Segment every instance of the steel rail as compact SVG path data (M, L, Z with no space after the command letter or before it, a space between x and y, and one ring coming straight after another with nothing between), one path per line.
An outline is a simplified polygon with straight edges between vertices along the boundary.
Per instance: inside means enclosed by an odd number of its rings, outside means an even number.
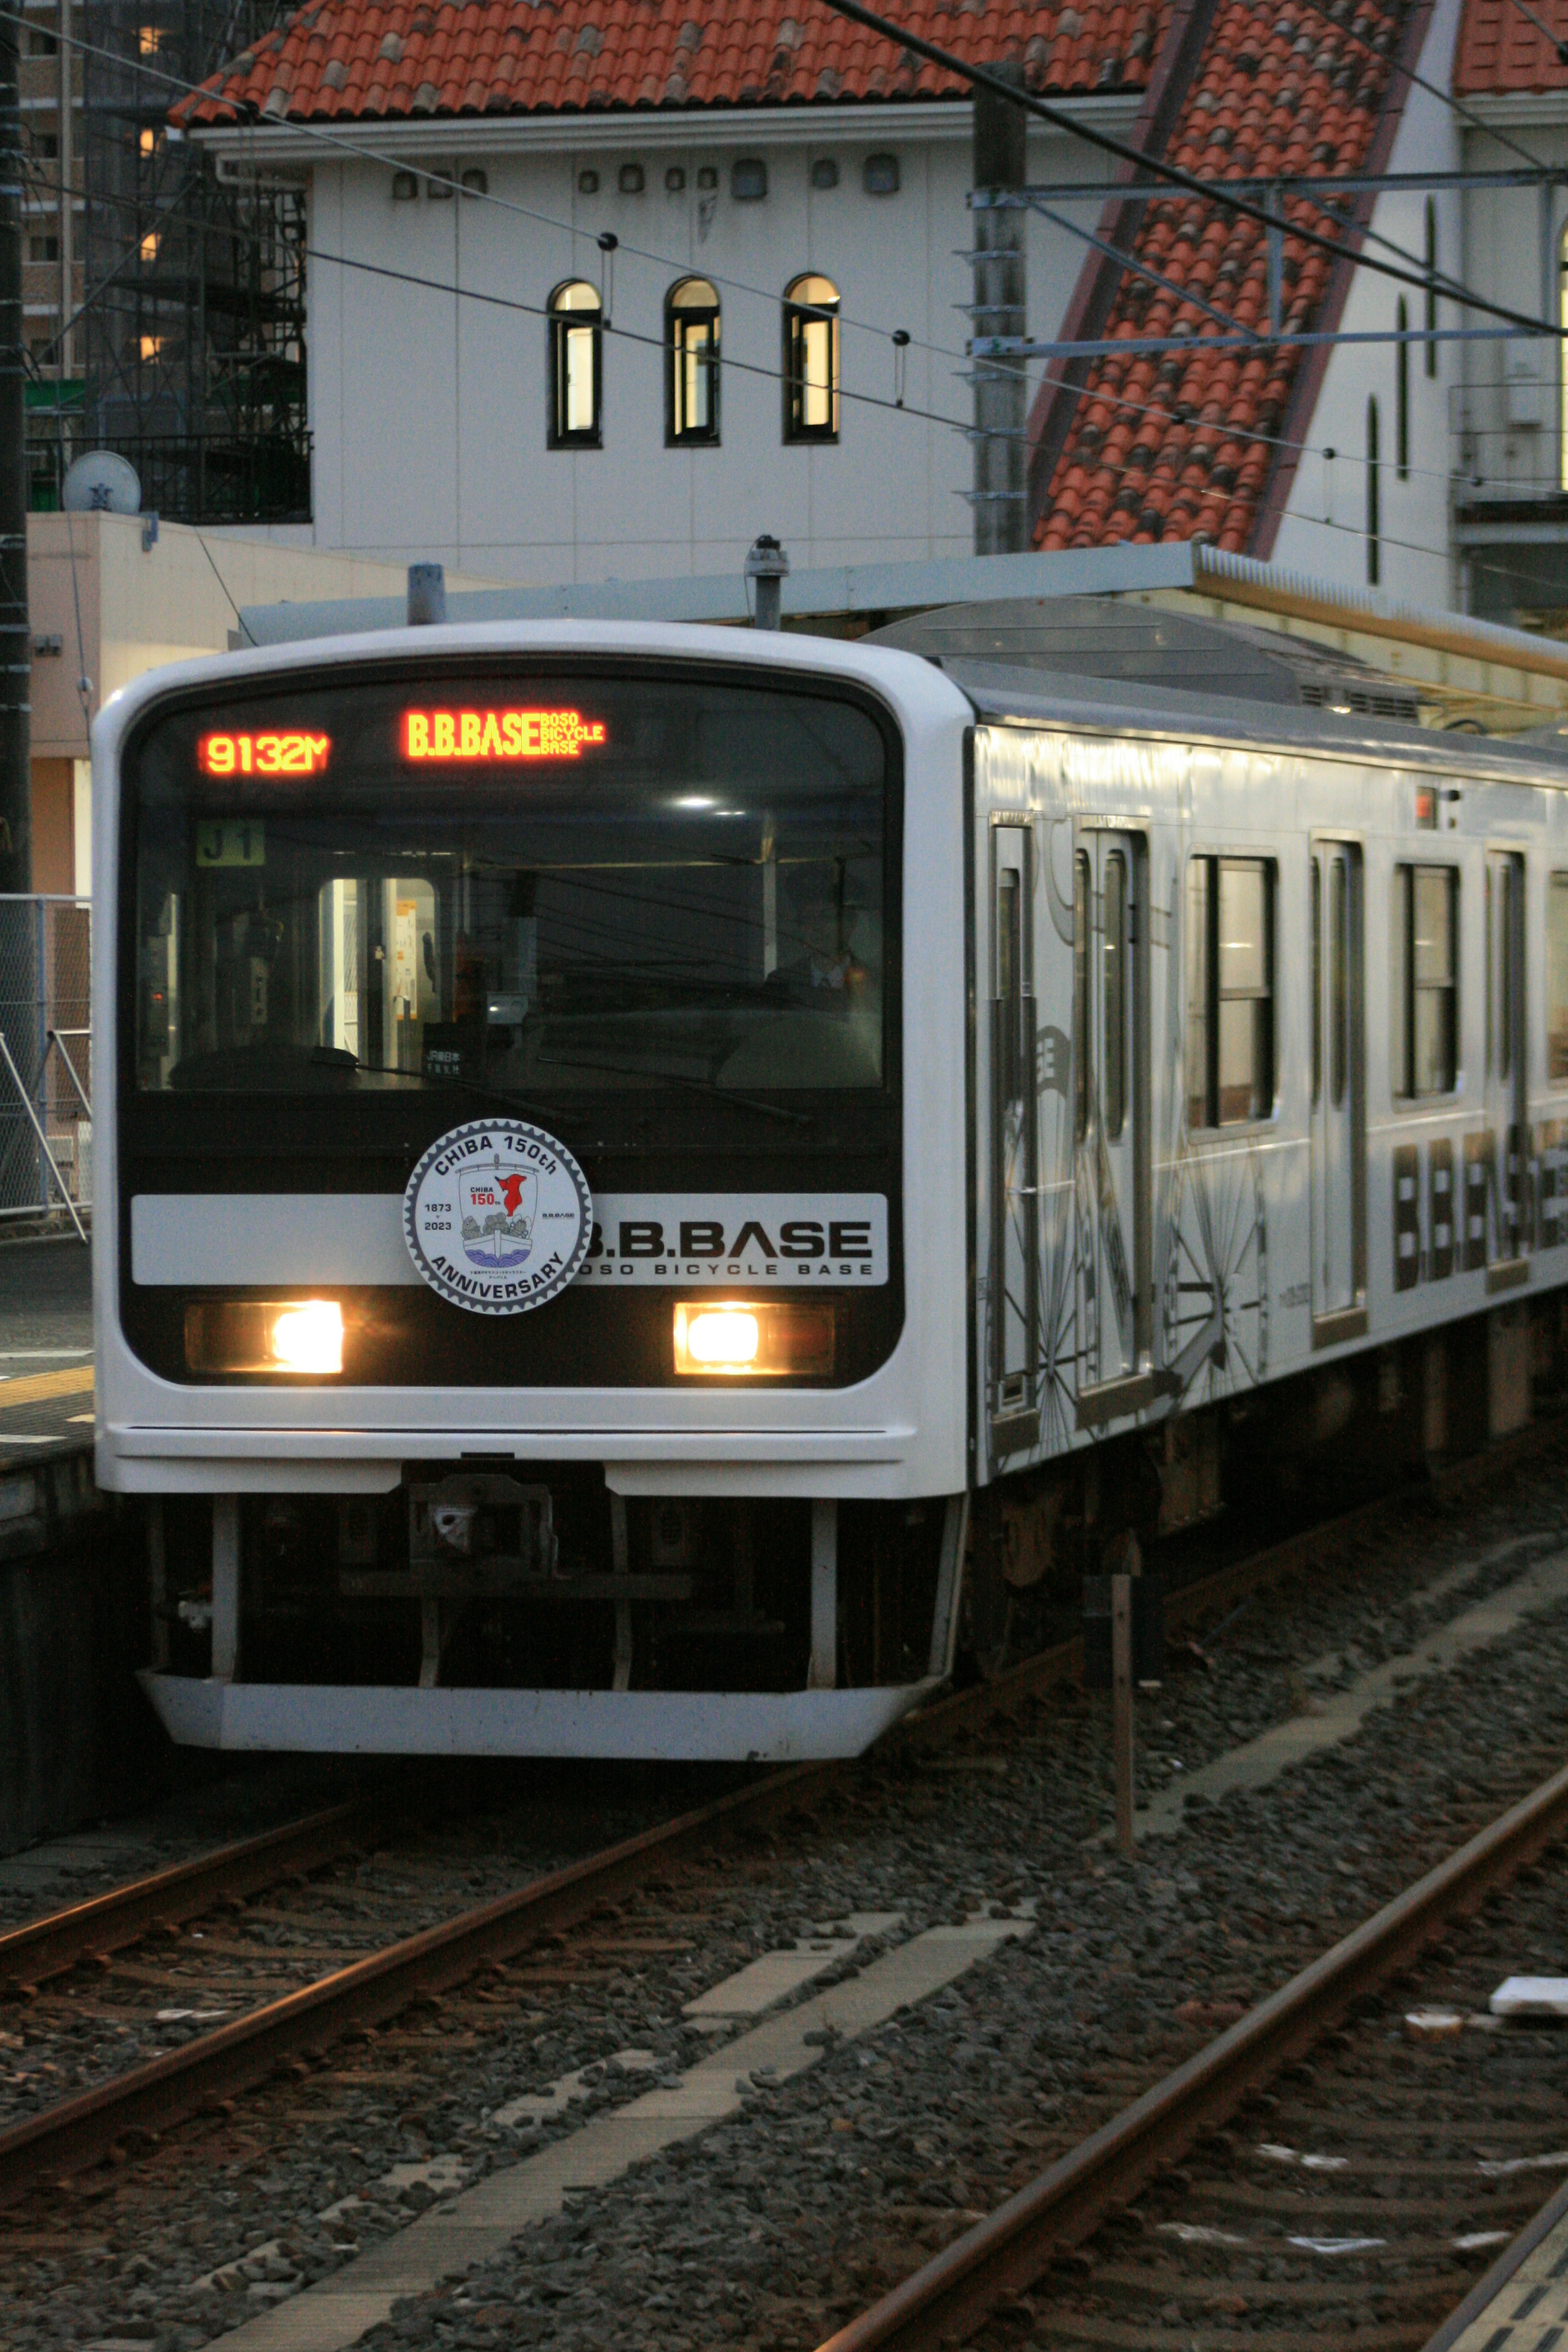
M26 1995L48 1978L206 1913L222 1904L244 1899L296 1874L320 1868L389 1821L393 1802L384 1787L376 1793L353 1798L265 1832L235 1842L0 1933L0 1992Z
M260 2082L300 2055L316 2061L331 2043L525 1951L535 1940L586 1916L657 1870L777 1812L811 1811L862 1759L847 1759L788 1767L440 1925L383 1949L117 2077L0 2131L0 2206L103 2159L122 2138L151 2137ZM1082 1667L1082 1637L1075 1636L988 1682L944 1696L894 1727L873 1753L879 1756L932 1746L956 1733L972 1732L1074 1678ZM1190 1625L1215 1606L1279 1580L1306 1564L1324 1544L1369 1522L1396 1496L1384 1496L1179 1588L1166 1598L1167 1622ZM283 1849L304 1823L225 1851L242 1859L252 1848L265 1885L301 1865ZM70 1934L72 1918L97 1907L90 1902L14 1933L37 1936L44 1951L49 1931ZM100 1933L79 1940L77 1956L107 1948ZM176 1925L176 1914L165 1904L147 1924ZM211 1904L193 1888L189 1917ZM200 1862L160 1876L201 1875ZM128 1903L142 1892L134 1887L117 1891ZM313 1819L328 1824L342 1807ZM112 1907L113 1893L96 1901Z
M1279 2070L1300 2057L1357 2000L1397 1976L1449 1920L1471 1912L1490 1890L1568 1832L1567 1768L1546 1781L1156 2085L820 2347L818 2352L932 2352L972 2333L1005 2295L1021 2293L1060 2254L1081 2242Z
M118 2076L0 2131L0 2205L104 2158L122 2138L156 2138L169 2126L253 2086L298 2055L313 2062L331 2042L357 2030L378 2027L411 2003L438 1996L476 1971L511 1960L542 1937L580 1919L664 1865L773 1811L810 1803L844 1769L837 1762L790 1767L359 1960Z

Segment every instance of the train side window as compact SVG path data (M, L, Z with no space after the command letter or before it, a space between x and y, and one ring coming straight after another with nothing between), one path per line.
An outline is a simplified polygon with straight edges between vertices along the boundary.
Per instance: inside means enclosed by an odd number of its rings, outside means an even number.
M1186 1053L1187 1118L1192 1129L1211 1125L1209 1076L1210 914L1212 858L1195 857L1189 862L1187 885L1186 979L1187 1015Z
M1089 1037L1091 1024L1089 968L1089 862L1086 853L1079 851L1074 857L1074 1060L1075 1140L1080 1144L1088 1134L1089 1097Z
M1215 1128L1248 1122L1269 1115L1274 1103L1274 868L1270 861L1211 857L1191 861L1188 885L1188 1099L1190 1125Z
M1394 1066L1397 1093L1407 1100L1450 1093L1457 1083L1458 997L1458 871L1448 866L1401 865L1394 869L1392 993L1394 1007Z
M1349 1076L1350 1050L1350 943L1349 869L1345 856L1335 857L1331 867L1330 940L1330 1085L1331 1104L1337 1108L1343 1105Z
M1127 876L1126 859L1118 851L1106 860L1103 900L1103 1009L1104 1029L1103 1075L1105 1134L1109 1141L1117 1141L1124 1129L1126 1108Z
M997 992L1002 1010L1002 1049L1001 1090L1004 1100L1016 1103L1023 1092L1019 1065L1017 1009L1021 994L1022 968L1019 877L1016 870L1005 867L998 875L997 937Z
M1495 910L1492 894L1493 874L1489 864L1487 875L1488 891L1489 969L1492 970L1490 925L1496 919L1496 1016L1489 1044L1495 1047L1495 1055L1489 1050L1489 1063L1504 1081L1511 1076L1517 1013L1517 949L1518 918L1514 901L1516 877L1512 861L1502 861L1497 866ZM1491 996L1489 991L1489 1013L1491 1010Z
M1555 872L1549 877L1546 907L1546 972L1547 992L1546 1021L1548 1078L1551 1083L1568 1083L1568 873Z

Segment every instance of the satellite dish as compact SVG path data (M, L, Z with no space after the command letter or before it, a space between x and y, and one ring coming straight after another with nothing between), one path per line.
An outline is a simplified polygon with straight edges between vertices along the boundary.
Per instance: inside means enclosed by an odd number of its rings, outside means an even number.
M102 511L129 516L140 512L142 490L136 469L126 458L110 450L86 452L72 462L64 478L61 495L64 510L75 513Z

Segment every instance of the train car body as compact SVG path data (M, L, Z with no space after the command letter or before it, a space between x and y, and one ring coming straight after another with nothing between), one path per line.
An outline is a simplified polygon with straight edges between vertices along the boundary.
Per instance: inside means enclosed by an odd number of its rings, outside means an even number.
M1568 1097L1568 810L1554 761L1523 748L931 664L907 651L721 630L565 624L413 631L184 666L114 697L95 730L98 1477L147 1501L154 1643L145 1687L176 1740L238 1748L775 1758L856 1751L952 1674L958 1643L995 1657L1039 1591L1215 1508L1232 1454L1308 1460L1366 1405L1378 1441L1420 1455L1468 1425L1520 1419L1555 1345L1568 1252L1561 1169Z

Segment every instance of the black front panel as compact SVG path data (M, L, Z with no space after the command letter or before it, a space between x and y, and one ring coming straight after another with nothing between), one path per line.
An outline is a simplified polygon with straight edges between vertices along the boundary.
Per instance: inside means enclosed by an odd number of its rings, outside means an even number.
M829 1284L786 1263L765 1294L832 1298L837 1338L832 1375L789 1385L847 1385L887 1360L902 1325L898 919L901 780L897 730L868 697L680 664L528 664L513 659L290 677L221 704L190 695L151 714L127 745L122 806L119 1068L123 1328L134 1350L163 1377L186 1381L185 1309L192 1298L335 1295L344 1305L343 1383L524 1387L680 1386L670 1341L674 1304L706 1288L580 1285L531 1314L474 1315L416 1286L374 1290L247 1281L241 1240L231 1283L197 1291L133 1282L130 1205L136 1194L381 1193L397 1199L426 1148L467 1121L492 1115L530 1119L574 1152L595 1197L792 1195L808 1222L824 1201L858 1192L888 1201L889 1280Z

